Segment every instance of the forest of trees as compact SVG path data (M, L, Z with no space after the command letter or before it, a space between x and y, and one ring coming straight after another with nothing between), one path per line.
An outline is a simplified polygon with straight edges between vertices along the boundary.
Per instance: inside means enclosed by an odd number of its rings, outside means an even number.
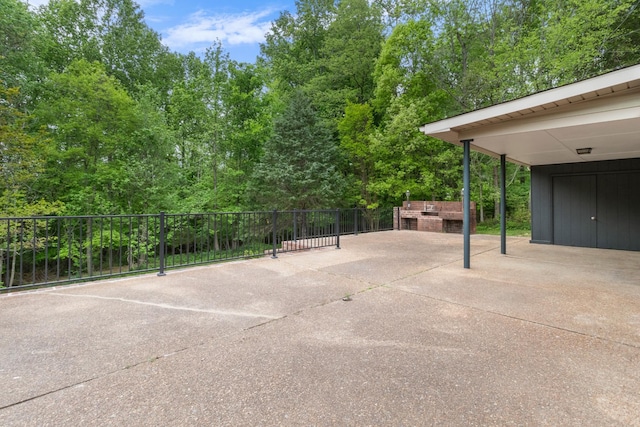
M191 212L399 205L407 189L415 200L459 200L462 183L460 148L420 134L419 125L579 80L640 62L640 0L297 0L295 11L283 11L272 25L255 63L238 63L216 42L203 53L178 54L164 46L159 35L145 23L143 12L133 0L54 0L34 10L21 0L0 0L0 216L121 214L126 213ZM472 162L472 198L478 202L481 219L493 217L497 207L497 160L474 152ZM528 213L529 174L525 167L508 165L508 215L526 220Z

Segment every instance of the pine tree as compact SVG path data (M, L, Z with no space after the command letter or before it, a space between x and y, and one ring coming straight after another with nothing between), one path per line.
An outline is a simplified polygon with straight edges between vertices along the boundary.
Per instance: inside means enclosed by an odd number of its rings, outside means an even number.
M337 167L339 156L338 148L329 130L319 121L310 99L298 90L293 96L283 114L275 121L273 136L266 142L264 156L255 170L251 186L251 194L257 204L266 208L289 209L311 209L335 207L344 189L344 180Z

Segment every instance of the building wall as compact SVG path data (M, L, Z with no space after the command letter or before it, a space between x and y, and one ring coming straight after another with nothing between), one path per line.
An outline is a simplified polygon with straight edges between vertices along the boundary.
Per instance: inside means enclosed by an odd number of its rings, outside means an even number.
M588 246L638 250L633 242L624 242L624 236L632 236L640 232L640 188L633 188L640 177L640 157L635 159L537 166L531 167L531 185L532 243L555 244L557 239L554 233L558 233L558 223L554 232L554 210L558 222L558 210L567 208L554 207L554 178L558 177L555 182L568 180L561 177L593 177L593 194L587 195L596 205L595 212L575 212L576 218L593 215L599 221L592 224L598 228L596 244L575 244L575 246ZM564 192L571 197L584 198L578 195ZM614 219L606 223L603 215ZM585 200L577 200L584 202L583 206L592 202ZM590 232L585 227L584 233ZM611 240L610 236L618 236ZM556 193L556 204L558 199Z

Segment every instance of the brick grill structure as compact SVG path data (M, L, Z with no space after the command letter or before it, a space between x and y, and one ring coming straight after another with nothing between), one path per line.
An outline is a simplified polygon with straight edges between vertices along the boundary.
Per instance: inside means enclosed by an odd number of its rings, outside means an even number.
M404 201L402 207L394 208L394 229L405 229L409 230L454 233L462 234L463 230L463 209L462 202L424 201ZM470 204L470 231L473 235L476 231L476 203L472 201Z

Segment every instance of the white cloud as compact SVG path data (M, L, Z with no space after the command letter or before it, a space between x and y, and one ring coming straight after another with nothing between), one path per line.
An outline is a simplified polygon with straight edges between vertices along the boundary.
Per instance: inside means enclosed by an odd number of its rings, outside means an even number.
M266 10L255 12L248 12L237 14L227 14L209 15L202 11L192 14L186 23L170 28L164 32L163 42L173 50L183 50L193 45L208 44L218 40L227 45L251 44L263 42L266 34L271 26L271 20L264 19L272 14L273 10Z

